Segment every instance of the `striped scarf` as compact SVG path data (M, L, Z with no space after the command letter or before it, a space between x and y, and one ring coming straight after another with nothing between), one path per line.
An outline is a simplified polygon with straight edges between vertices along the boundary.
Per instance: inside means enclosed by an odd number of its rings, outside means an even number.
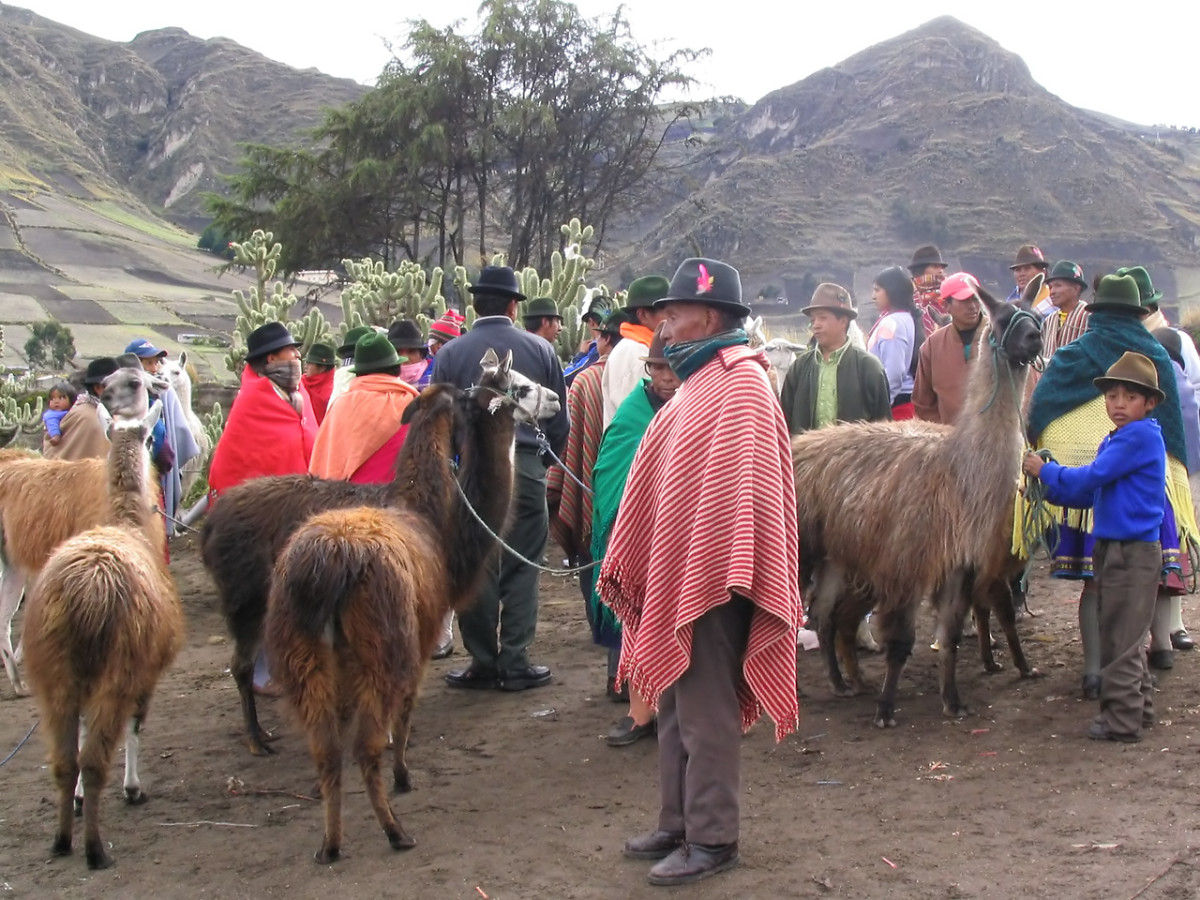
M795 492L788 433L780 408L766 376L767 360L758 352L739 346L720 349L716 357L692 375L650 424L638 450L599 577L599 594L621 620L624 636L618 681L628 679L652 707L691 665L692 623L736 594L748 597L755 605L738 690L744 728L749 728L765 710L775 723L777 740L798 727L795 648L800 612Z
M592 472L603 432L602 374L607 359L602 358L577 374L567 395L567 407L570 419L569 438L561 460L574 478L567 476L562 468L556 465L548 473L547 494L561 498L555 515L550 524L554 539L572 560L577 560L581 551L589 548L591 541L593 496L582 489L576 478L590 488L592 484Z

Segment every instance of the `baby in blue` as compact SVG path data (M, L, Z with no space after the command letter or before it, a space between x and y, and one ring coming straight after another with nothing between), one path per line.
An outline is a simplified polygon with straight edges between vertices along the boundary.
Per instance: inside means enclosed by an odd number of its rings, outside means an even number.
M58 445L62 439L61 422L73 406L77 393L73 387L67 382L58 382L52 386L48 394L47 407L43 413L42 419L45 432L44 441L51 445Z

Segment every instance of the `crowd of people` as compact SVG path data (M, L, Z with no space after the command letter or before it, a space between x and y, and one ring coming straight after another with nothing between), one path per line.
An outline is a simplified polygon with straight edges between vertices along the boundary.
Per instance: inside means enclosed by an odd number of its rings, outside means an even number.
M488 265L470 290L476 317L470 330L453 309L423 329L413 320L349 329L341 346L301 347L285 326L268 322L248 336L245 370L208 475L213 498L254 477L300 473L364 483L389 481L405 435L404 408L431 381L473 386L485 351L511 352L515 371L565 397L562 411L536 429L521 425L516 436L514 511L505 539L520 558L542 560L550 536L580 573L581 600L595 643L607 650L606 694L624 709L605 741L619 748L658 734L661 812L656 830L626 842L626 856L653 861L652 884L683 884L728 869L739 860L739 735L766 712L781 738L798 723L795 652L802 622L790 436L846 422L916 419L951 426L962 416L969 374L990 352L976 278L951 272L938 247L918 247L908 267L888 266L874 279L872 297L879 316L864 335L850 289L820 283L804 310L812 336L775 393L764 354L749 347L739 272L718 259L688 259L670 279L648 274L630 283L621 309L598 297L582 310L587 334L565 367L554 350L563 316L552 299L525 297L511 268ZM1200 471L1200 356L1188 335L1165 322L1148 271L1135 265L1088 282L1080 266L1025 244L1014 255L1011 301L1026 304L1041 318L1043 357L1024 400L1031 453L1024 470L1044 483L1060 527L1053 574L1079 581L1083 695L1100 701L1087 735L1098 740L1136 741L1153 722L1149 667L1170 668L1174 651L1192 649L1179 605L1197 529L1187 475ZM520 691L546 686L554 674L529 656L538 623L538 570L506 552L458 626L468 663L444 675L451 689ZM54 385L45 418L47 457L102 456L107 443L97 385L123 361L92 361L77 397L70 385ZM180 467L196 451L169 413L153 446L168 510ZM125 361L154 373L164 354L145 340L129 345ZM436 657L454 653L453 622L448 615ZM273 692L263 659L256 689Z

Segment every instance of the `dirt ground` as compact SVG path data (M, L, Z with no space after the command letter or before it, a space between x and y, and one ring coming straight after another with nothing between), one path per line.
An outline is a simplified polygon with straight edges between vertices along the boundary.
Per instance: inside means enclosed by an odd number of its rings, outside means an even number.
M160 685L142 741L142 777L151 802L135 809L121 804L121 753L106 791L102 822L117 865L106 872L89 873L80 852L61 860L48 854L54 825L53 792L39 734L0 771L0 895L90 897L109 890L128 898L396 896L407 898L631 898L664 896L644 882L648 864L622 859L621 842L657 823L656 747L650 739L621 751L604 746L600 738L623 711L604 698L604 655L591 644L575 583L546 577L534 659L554 668L554 685L520 694L457 692L445 687L440 676L464 662L464 652L432 665L417 714L409 759L417 789L392 803L419 846L403 854L391 851L375 822L356 771L347 771L346 860L329 867L311 862L321 838L321 804L303 798L315 780L306 746L280 700L262 703L264 723L282 735L273 758L251 758L241 740L236 690L226 671L229 652L214 592L188 540L173 544L173 564L190 623L186 648ZM1020 624L1030 660L1047 674L1042 680L1019 682L1010 668L997 676L983 676L973 647L962 654L961 687L978 714L960 721L943 719L936 691L936 654L920 641L899 693L900 728L875 730L872 698L832 699L815 651L799 659L803 719L799 733L778 745L764 723L744 738L741 868L688 889L692 897L1200 898L1200 684L1200 653L1178 654L1157 695L1161 722L1140 745L1096 744L1082 736L1095 707L1078 699L1079 654L1071 586L1038 576L1030 593L1039 617ZM0 755L15 746L37 718L32 700L8 698L0 709ZM873 656L864 664L869 678L880 679L883 660ZM229 792L231 778L244 785L239 796Z

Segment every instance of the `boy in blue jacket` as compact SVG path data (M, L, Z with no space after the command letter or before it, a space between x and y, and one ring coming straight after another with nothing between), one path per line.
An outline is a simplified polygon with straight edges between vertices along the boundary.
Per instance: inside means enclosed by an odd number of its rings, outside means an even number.
M1049 501L1071 508L1093 508L1094 570L1099 602L1101 669L1100 713L1089 727L1088 738L1135 743L1154 721L1151 680L1143 645L1151 624L1163 564L1159 539L1166 496L1166 450L1158 422L1146 417L1166 396L1159 388L1155 366L1148 357L1128 351L1095 384L1104 394L1106 413L1116 427L1101 443L1094 463L1069 468L1028 453L1023 464L1024 471L1045 483Z

